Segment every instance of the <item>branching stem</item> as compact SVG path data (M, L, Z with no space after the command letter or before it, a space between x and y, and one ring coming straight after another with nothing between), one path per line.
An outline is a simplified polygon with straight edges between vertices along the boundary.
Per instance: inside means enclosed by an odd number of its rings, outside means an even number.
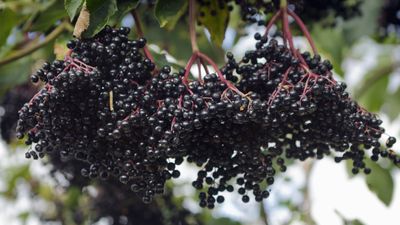
M312 49L314 54L318 54L317 51L317 49L313 40L306 26L297 14L289 10L287 10L288 14L294 19L297 25L298 25L305 36L310 45Z
M195 8L196 4L195 0L190 0L189 3L189 28L190 38L191 42L192 52L196 52L199 51L198 44L197 46L196 33L196 13Z
M63 22L58 26L50 33L47 35L43 41L35 45L32 45L17 51L13 54L1 60L0 61L0 67L24 57L30 54L43 47L55 39L65 31L67 22Z
M136 31L138 36L141 38L145 37L144 36L143 30L142 27L139 16L138 15L135 9L131 11L131 13L134 19ZM145 45L143 49L144 52L147 58L151 60L154 64L154 58L147 47L147 45Z

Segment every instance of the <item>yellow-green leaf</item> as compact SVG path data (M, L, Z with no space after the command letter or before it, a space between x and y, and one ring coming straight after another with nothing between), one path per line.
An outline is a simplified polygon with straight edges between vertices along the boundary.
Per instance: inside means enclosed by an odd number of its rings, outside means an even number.
M198 13L199 22L205 26L210 33L212 41L219 46L221 46L223 41L225 37L225 33L229 20L229 11L226 5L221 8L218 1L210 1L210 5L199 7L197 11Z
M186 11L188 7L188 1L186 0L176 0L172 1L168 0L159 0L156 5L155 8L155 15L160 25L160 27L165 27L170 30L174 28L177 22L180 18Z

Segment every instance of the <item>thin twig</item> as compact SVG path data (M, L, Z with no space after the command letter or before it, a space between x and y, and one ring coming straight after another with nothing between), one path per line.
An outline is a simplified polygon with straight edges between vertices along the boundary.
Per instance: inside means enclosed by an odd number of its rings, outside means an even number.
M43 41L35 45L29 46L20 50L17 51L13 54L1 60L0 61L0 67L14 61L24 57L30 54L43 47L58 37L66 28L66 23L68 22L63 22L58 26L50 33L47 35Z
M131 12L132 15L134 19L136 31L139 38L144 38L144 34L140 20L140 19L135 9L134 8ZM154 64L154 58L151 53L147 47L147 45L146 44L143 48L143 50L147 58L149 58Z
M297 14L289 10L287 10L288 14L291 16L292 16L296 23L300 28L303 33L308 41L313 51L314 55L318 54L316 46L310 34L310 33L307 28L303 22Z

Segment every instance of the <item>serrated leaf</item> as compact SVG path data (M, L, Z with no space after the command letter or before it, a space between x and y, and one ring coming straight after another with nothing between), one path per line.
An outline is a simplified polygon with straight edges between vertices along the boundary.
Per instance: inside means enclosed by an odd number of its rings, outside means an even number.
M39 15L34 22L31 29L33 31L38 31L45 32L50 28L55 25L56 25L56 22L63 18L67 15L62 1L54 1L53 3L44 9L39 13Z
M210 5L199 7L198 11L199 17L198 21L205 26L210 33L211 39L216 45L221 46L223 41L225 37L225 33L229 20L229 10L225 4L222 9L217 1L210 1Z
M71 21L76 17L78 13L84 2L83 0L64 0L64 5L65 9L67 12L69 16Z
M165 27L170 30L174 28L177 22L186 11L188 7L188 1L186 0L176 0L172 1L168 0L158 0L158 1L155 7L155 15L160 25L160 27Z
M382 167L378 164L369 159L367 160L366 161L366 166L370 168L371 168L371 174L367 175L366 178L366 183L369 189L374 193L375 193L379 200L385 204L387 206L389 206L392 200L394 189L394 183L393 178L389 170Z
M82 37L86 37L86 38L94 36L96 34L104 28L109 20L115 13L118 9L116 0L91 0L86 2L86 6L89 13L89 25L86 30L82 33Z
M6 43L7 39L11 32L13 28L16 24L18 20L18 18L15 12L10 9L6 8L1 10L0 11L0 16L2 23L1 21L0 32L0 47L4 45Z
M129 12L137 7L140 1L138 0L119 0L117 1L117 5L118 11L112 16L112 20L118 22Z

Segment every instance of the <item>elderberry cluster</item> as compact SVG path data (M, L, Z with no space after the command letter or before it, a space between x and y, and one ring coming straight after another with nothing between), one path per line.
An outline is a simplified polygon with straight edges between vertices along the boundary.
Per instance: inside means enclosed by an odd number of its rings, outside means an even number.
M27 144L36 143L26 156L36 158L51 152L83 161L87 165L81 171L84 176L106 179L111 176L116 178L140 196L144 202L150 202L155 194L163 194L165 181L181 176L177 166L185 160L200 167L192 186L199 190L199 206L214 208L216 203L224 202L223 192L237 191L242 197L243 202L248 202L252 194L257 202L269 197L269 192L262 187L272 185L278 171L284 172L287 168L285 162L289 159L305 160L309 158L321 159L326 155L333 154L336 161L352 160L355 174L362 170L367 174L371 172L365 165L366 149L372 149L371 159L376 161L380 156L389 158L398 165L400 160L389 148L397 141L392 137L387 138L386 149L378 141L384 133L380 120L350 99L344 83L337 82L332 75L332 65L327 61L322 61L320 55L301 54L258 34L254 35L257 42L254 50L249 50L238 63L232 54L227 55L228 61L222 69L193 80L189 80L189 71L174 71L168 65L156 70L154 64L141 53L141 48L145 47L145 39L132 41L127 38L128 28L115 30L108 27L91 39L68 42L71 53L65 60L46 64L31 77L33 81L41 80L46 83L43 89L19 111L18 137L28 134Z
M65 60L57 60L52 63L45 63L42 68L32 75L32 82L45 81L44 87L27 103L19 110L19 119L17 129L17 136L21 139L26 132L28 137L25 144L37 143L26 153L26 157L36 159L52 152L59 154L65 158L70 156L87 163L87 168L82 168L82 175L92 178L99 177L105 179L112 175L124 183L131 181L136 185L135 189L143 191L144 201L150 201L153 194L163 192L164 179L162 163L146 161L146 153L140 145L147 137L145 132L133 132L127 137L121 139L120 127L123 131L128 124L122 120L139 106L143 106L139 114L143 114L155 107L148 104L144 95L145 89L143 85L150 78L155 65L139 51L146 43L145 39L133 40L128 40L129 28L122 28L115 30L107 27L92 39L71 41L67 45L71 50L71 54L66 56Z

